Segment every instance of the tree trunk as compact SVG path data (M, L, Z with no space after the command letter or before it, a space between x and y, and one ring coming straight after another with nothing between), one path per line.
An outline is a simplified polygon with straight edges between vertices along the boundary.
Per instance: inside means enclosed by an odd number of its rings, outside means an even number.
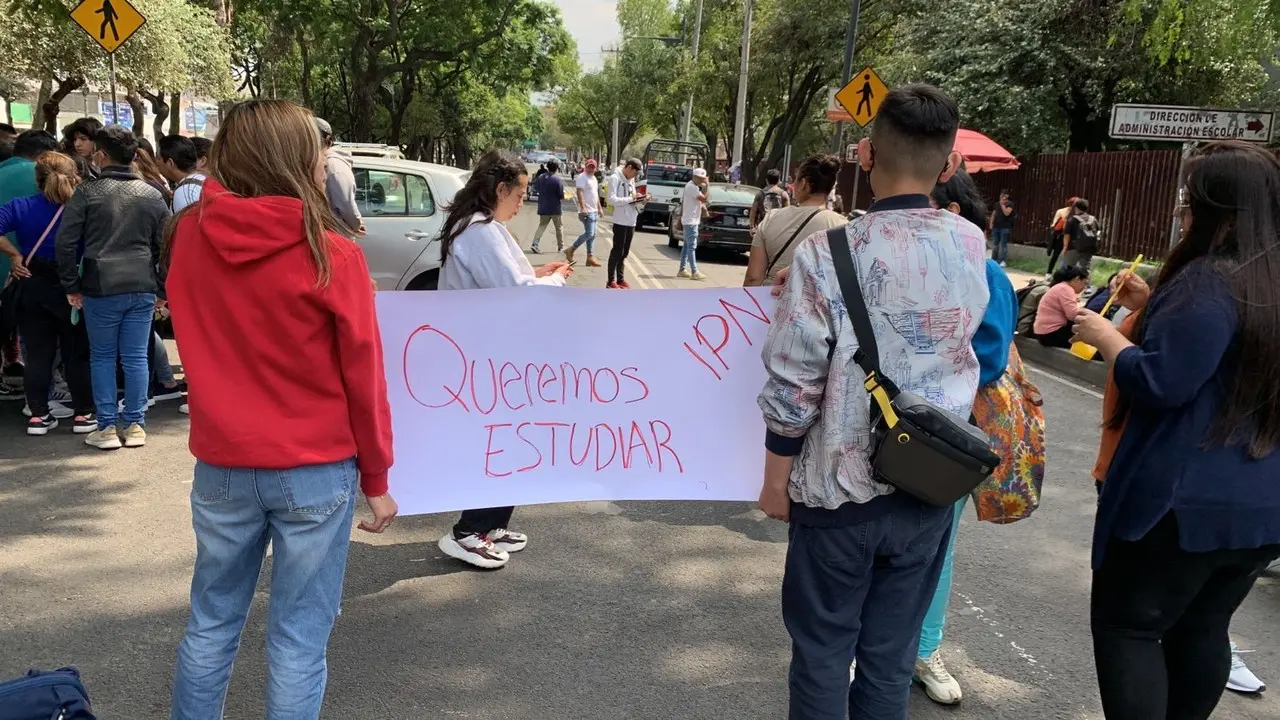
M299 78L301 97L303 105L309 108L313 107L311 94L312 64L305 28L299 27L297 31L297 40L301 63L301 72Z
M45 102L41 104L41 110L44 122L44 129L54 135L58 135L58 115L61 101L72 92L85 84L84 76L74 75L64 80L53 78L57 85Z
M182 92L175 92L170 95L169 107L171 111L169 118L169 130L168 134L175 135L180 134L182 127Z
M131 129L135 136L140 138L144 137L145 119L145 110L142 97L136 89L127 87L125 95L125 100L132 110L133 122Z
M145 90L139 90L138 93L144 97L151 105L152 111L154 115L153 127L156 143L158 148L160 140L165 134L165 123L170 114L170 107L165 100L165 94L162 90L156 93L151 93Z
M234 9L232 0L208 0L206 5L215 15L215 22L220 27L226 27L230 25L234 16Z

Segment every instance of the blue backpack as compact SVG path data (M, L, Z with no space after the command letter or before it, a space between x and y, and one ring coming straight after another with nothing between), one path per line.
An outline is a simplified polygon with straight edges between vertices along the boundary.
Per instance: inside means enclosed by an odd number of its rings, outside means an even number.
M29 670L26 676L0 684L0 720L95 720L86 690L80 680L79 672L74 667L66 667L51 671Z

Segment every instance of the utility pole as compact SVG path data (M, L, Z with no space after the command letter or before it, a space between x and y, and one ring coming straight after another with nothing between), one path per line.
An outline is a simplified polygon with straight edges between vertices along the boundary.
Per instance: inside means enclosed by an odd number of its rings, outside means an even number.
M843 70L841 87L848 84L852 75L852 69L860 11L860 0L851 0L850 16L847 29ZM842 150L843 138L843 122L837 122L832 145L832 154L843 156Z
M698 59L700 32L703 8L703 0L697 0L692 41L692 56L695 66ZM684 110L681 127L680 139L688 142L690 138L693 107L693 92L691 89Z
M742 170L746 117L746 101L748 78L753 0L745 0L744 15L744 26L742 42L736 113L735 118L732 163L739 165L740 174Z
M610 170L617 165L620 157L619 138L619 118L615 116L612 126L612 145Z

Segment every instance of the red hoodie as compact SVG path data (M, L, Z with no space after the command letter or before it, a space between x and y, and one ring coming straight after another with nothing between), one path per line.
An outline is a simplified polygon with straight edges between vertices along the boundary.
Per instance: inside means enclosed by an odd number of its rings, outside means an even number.
M317 288L315 264L304 232L301 201L279 196L244 198L233 195L211 178L204 183L201 203L180 217L173 241L166 287L175 333L189 387L191 453L203 462L224 467L279 469L333 462L356 456L363 493L373 497L387 493L387 473L392 463L392 432L382 352L369 271L363 253L353 241L331 233L331 282Z

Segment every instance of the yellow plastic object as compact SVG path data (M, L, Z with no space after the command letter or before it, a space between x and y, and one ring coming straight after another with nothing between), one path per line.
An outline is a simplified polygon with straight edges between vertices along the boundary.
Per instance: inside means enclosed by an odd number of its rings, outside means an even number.
M885 390L878 382L873 373L867 376L864 382L865 387L879 406L889 428L893 428L897 426L898 422L898 417L895 412ZM906 442L900 438L898 442Z
M1084 360L1089 361L1093 359L1097 352L1097 348L1084 342L1077 341L1071 345L1070 351L1072 354ZM1100 314L1105 317L1110 308L1117 298L1123 288L1122 284L1111 296L1103 308ZM1139 254L1129 267L1128 273L1133 274L1143 258L1143 254Z

